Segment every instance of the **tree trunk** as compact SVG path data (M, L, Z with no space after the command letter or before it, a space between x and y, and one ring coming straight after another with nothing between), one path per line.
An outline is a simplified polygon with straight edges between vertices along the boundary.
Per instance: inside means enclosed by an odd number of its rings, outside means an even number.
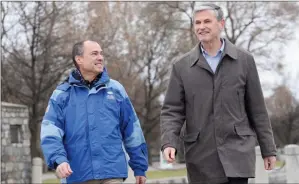
M29 126L31 136L30 141L31 142L30 147L32 159L35 157L38 157L43 158L40 148L39 143L40 143L39 138L40 140L40 127L38 122L37 121L38 118L33 115L30 117Z
M152 146L148 145L148 164L151 165L152 165L153 160L152 162L152 160L151 147Z
M150 140L150 137L148 136L150 134L148 134L146 135L145 136L146 142L147 142L148 156L148 164L151 165L152 165L152 156L151 152L152 148Z

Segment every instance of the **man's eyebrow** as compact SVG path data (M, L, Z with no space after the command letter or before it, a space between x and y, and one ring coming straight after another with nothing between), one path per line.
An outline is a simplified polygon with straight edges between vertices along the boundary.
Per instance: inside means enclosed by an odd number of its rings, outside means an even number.
M103 51L101 50L94 50L89 53L92 53L97 52L101 53Z
M194 20L197 21L201 21L212 20L209 18L205 18L207 19L199 20Z

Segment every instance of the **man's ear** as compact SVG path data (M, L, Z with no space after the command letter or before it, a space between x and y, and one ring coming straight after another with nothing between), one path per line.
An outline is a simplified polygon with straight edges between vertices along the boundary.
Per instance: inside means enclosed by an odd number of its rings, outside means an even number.
M225 20L223 18L220 22L221 26L221 32L224 28L225 24Z
M77 56L79 55L75 56L75 59L78 65L81 65L83 63L83 59L82 56Z

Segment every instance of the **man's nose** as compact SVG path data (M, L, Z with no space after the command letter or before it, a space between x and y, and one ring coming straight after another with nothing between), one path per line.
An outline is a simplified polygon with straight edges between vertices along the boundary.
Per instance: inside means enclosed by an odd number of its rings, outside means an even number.
M99 54L98 58L96 59L103 60L104 59L103 55Z
M205 29L206 26L202 23L198 25L199 30L201 30L201 31Z

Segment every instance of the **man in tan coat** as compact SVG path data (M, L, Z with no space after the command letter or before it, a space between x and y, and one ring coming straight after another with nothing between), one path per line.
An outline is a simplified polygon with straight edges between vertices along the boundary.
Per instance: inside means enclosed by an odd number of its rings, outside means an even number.
M213 4L202 4L193 14L194 30L199 42L192 50L176 59L173 64L169 83L161 113L161 135L162 149L165 159L170 163L174 161L179 141L179 135L185 121L186 125L182 138L184 142L185 156L189 183L213 183L242 184L248 184L248 178L255 177L255 148L257 140L261 148L266 170L273 170L276 160L276 149L271 126L265 105L260 82L254 58L248 51L237 47L228 40L220 36L221 32L224 27L223 13L220 7Z

